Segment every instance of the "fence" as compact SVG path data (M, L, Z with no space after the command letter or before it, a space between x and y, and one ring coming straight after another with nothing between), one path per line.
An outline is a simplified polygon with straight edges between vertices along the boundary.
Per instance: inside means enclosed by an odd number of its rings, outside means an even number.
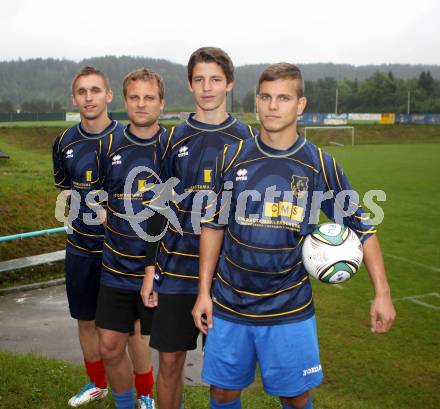
M440 125L440 114L406 114L384 113L344 113L340 114L328 113L305 113L299 119L299 125L347 125L370 124L388 125L395 124L436 124ZM46 122L55 121L79 121L79 114L70 112L55 112L51 113L18 113L4 114L0 113L0 122L17 122L42 121ZM185 113L166 113L160 116L162 120L167 119L179 120L183 118ZM108 113L114 120L128 120L127 112L121 111Z

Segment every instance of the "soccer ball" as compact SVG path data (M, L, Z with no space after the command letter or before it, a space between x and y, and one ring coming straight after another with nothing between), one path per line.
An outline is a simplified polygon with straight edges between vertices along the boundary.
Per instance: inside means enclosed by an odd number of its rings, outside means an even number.
M306 271L313 277L325 283L333 284L343 282L351 278L357 271L362 263L363 255L363 250L361 242L355 233L348 227L333 223L326 223L319 226L310 234L305 238L302 250L302 258Z

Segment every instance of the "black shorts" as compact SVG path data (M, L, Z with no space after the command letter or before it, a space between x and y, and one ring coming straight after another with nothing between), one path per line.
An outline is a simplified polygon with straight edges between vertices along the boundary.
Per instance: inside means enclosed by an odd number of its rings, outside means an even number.
M79 256L66 251L65 264L66 289L70 313L72 318L79 320L90 321L95 319L98 294L100 285L101 268L102 260L101 256Z
M159 299L153 319L150 343L151 347L161 352L172 352L193 350L197 348L197 340L199 332L193 321L192 310L198 295L192 294L159 294Z
M96 316L96 326L101 328L123 333L134 333L134 323L138 318L140 321L142 335L150 335L154 309L145 307L139 291L122 289L101 285L99 292Z

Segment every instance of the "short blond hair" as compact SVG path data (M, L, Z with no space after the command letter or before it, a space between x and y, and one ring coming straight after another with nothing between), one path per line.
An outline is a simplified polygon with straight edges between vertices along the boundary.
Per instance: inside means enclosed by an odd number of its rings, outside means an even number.
M127 89L129 84L134 81L152 81L157 83L159 90L159 94L160 100L164 99L165 92L163 79L159 74L147 68L143 67L132 71L128 74L126 76L123 81L123 94L125 99L127 95Z

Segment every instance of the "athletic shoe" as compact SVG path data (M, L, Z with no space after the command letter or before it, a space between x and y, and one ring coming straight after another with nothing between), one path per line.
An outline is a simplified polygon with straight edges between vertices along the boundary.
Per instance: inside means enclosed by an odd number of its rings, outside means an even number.
M88 403L93 401L102 399L106 397L108 393L108 388L102 388L104 389L99 388L93 383L87 383L76 395L69 399L68 405L72 407L77 407Z
M139 400L138 398L138 404L137 408L140 409L155 409L155 404L153 399L149 396L141 396Z

